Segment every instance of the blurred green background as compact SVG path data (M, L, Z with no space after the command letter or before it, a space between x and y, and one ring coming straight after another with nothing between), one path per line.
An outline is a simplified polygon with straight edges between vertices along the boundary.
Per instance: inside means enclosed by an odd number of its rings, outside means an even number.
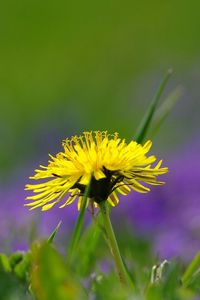
M180 84L185 88L184 95L164 125L155 142L155 147L161 148L161 157L180 148L198 135L199 104L198 91L199 86L200 46L199 32L200 28L200 1L123 1L36 1L19 1L9 0L1 3L0 16L0 99L1 103L0 114L0 174L4 180L8 179L15 169L34 162L39 163L38 157L46 157L50 151L53 155L60 147L60 141L71 134L79 134L83 130L105 129L119 132L127 138L132 138L137 125L168 67L173 67L174 74L166 91L170 91ZM16 179L20 181L20 173Z

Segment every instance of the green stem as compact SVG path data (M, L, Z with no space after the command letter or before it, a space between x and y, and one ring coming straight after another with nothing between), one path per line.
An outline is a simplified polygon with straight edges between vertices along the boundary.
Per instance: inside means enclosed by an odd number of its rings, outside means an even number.
M99 205L102 215L104 225L107 235L108 240L110 245L111 251L112 254L115 262L116 267L119 277L120 281L123 285L128 286L129 284L128 280L128 276L121 256L117 242L112 226L109 215L109 210L107 206L106 201L102 201Z

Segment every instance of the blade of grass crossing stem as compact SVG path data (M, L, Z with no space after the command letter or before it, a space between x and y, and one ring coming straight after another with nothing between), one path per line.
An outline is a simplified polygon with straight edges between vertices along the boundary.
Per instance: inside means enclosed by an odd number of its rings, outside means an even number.
M192 260L189 265L186 269L182 277L182 282L183 286L185 286L186 287L192 278L194 274L200 267L200 252L198 252Z
M154 120L152 125L152 129L150 134L151 138L155 135L160 128L163 123L176 103L181 97L183 93L183 88L180 86L179 86L168 95L161 105L156 111L154 116Z
M74 233L73 231L71 242L69 247L69 251L70 257L74 255L74 252L77 248L80 238L84 221L85 212L87 204L87 199L89 194L90 188L90 186L91 178L90 181L88 185L86 187L83 198L82 204L80 210L80 212L75 226Z
M97 226L88 226L81 237L78 247L79 249L79 254L81 258L79 264L75 264L76 268L75 272L79 274L81 276L86 276L92 270L95 263L95 259L94 258L98 252L100 239L101 229L95 224Z
M62 222L61 220L55 228L54 231L53 231L48 239L48 243L50 243L50 245L53 241L55 237Z
M155 95L150 104L148 109L147 109L146 113L143 118L137 130L136 129L135 140L139 143L141 143L144 139L148 130L150 124L155 111L158 103L160 99L168 81L172 74L172 69L169 69L166 75L162 81Z

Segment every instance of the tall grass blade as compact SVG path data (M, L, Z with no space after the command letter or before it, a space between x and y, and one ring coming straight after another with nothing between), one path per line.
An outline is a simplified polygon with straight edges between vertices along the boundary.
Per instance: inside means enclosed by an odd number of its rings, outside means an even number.
M50 243L50 245L53 241L57 233L62 222L61 220L55 228L54 231L53 231L48 239L48 243Z
M151 133L150 132L151 138L155 135L160 128L163 123L173 108L177 102L181 97L183 93L183 88L180 86L179 86L169 94L160 106L156 111L154 117L154 121L153 121Z
M152 118L154 114L158 103L160 99L168 81L172 74L172 69L169 69L166 74L159 87L146 112L143 118L136 131L134 138L138 143L141 143L144 139L146 135L149 128L149 126L152 120Z
M182 277L182 282L183 286L187 287L188 283L189 284L196 272L200 267L200 252L198 252L188 266L185 271Z

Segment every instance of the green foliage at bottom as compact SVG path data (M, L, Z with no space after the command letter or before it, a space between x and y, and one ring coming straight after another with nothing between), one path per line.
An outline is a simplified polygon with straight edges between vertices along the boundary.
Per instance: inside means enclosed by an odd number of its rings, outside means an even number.
M197 298L200 294L200 272L199 252L195 257L187 266L179 260L166 261L154 264L154 258L151 253L149 244L141 241L129 234L125 236L119 236L119 244L122 248L122 253L130 275L133 279L135 285L134 289L126 288L120 284L111 256L102 237L95 241L95 237L98 231L93 232L94 226L91 226L85 233L80 243L80 248L76 250L76 255L72 261L68 260L68 255L62 254L57 250L55 246L46 241L34 243L28 253L16 252L9 256L0 253L0 299L5 300L80 300L94 299L119 300L127 299L148 300L192 300ZM92 239L95 243L92 245ZM127 241L126 247L125 240Z
M63 257L48 243L37 244L33 245L32 250L32 264L30 272L31 282L31 288L33 292L36 296L36 299L40 300L59 299L57 300L73 299L71 300L80 299L86 299L84 290L75 274L72 274L69 267L66 263Z

